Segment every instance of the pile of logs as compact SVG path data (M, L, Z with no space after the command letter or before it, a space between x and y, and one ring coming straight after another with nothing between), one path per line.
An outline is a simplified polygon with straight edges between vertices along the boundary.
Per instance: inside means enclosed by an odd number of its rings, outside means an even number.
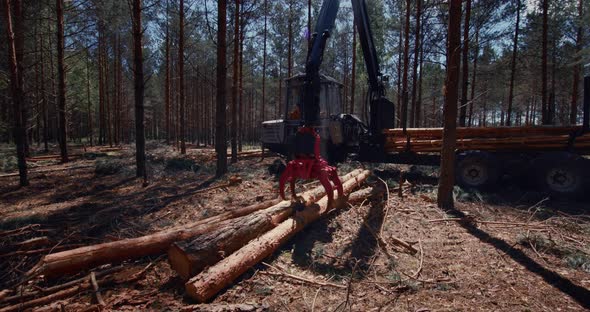
M269 256L304 227L325 215L334 208L342 207L348 198L357 201L368 198L372 193L370 188L351 193L369 177L371 171L358 169L341 177L346 198L338 198L336 193L333 206L328 206L328 200L322 185L300 194L296 202L273 199L245 207L228 211L209 218L176 227L145 236L82 247L46 255L25 275L29 278L41 275L47 278L58 277L92 269L105 264L118 263L146 256L167 254L171 266L186 283L185 287L188 295L200 302L205 302L231 283L250 268ZM81 283L77 283L75 289L68 288L67 294L92 287L85 278ZM38 292L20 294L20 299L37 300L39 294L48 295ZM306 207L300 211L294 209L295 205ZM5 302L0 298L0 305Z
M521 151L530 150L564 150L570 147L580 150L590 150L590 134L582 134L581 127L546 127L504 127L482 128L457 128L457 137L456 146L457 150L481 150L498 151L517 150ZM439 152L442 147L443 128L415 128L409 129L404 133L403 129L388 129L384 131L386 138L386 151L390 153L406 151L421 152Z

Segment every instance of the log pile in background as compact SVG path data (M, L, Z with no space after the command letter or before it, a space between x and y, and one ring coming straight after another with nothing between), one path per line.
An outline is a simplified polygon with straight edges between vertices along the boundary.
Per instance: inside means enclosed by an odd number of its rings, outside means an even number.
M568 148L571 139L570 135L574 133L581 133L581 127L576 126L572 127L502 127L480 128L457 128L457 150L488 150L492 151L513 150L534 150L538 149L549 150L564 150ZM439 152L442 146L442 140L443 132L442 128L415 128L407 129L405 134L402 129L388 129L384 131L386 138L386 151L390 153L406 151L421 152ZM590 150L590 134L583 134L575 138L572 145L576 150Z

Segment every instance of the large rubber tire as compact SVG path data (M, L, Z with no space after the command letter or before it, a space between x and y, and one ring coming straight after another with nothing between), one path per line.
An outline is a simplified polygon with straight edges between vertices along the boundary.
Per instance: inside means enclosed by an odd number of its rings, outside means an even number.
M455 171L457 184L464 188L481 189L489 189L495 187L500 177L500 167L496 158L493 154L487 152L477 151L470 151L458 155L456 169Z
M588 171L587 161L578 155L566 152L553 152L549 153L544 153L532 161L531 168L531 175L536 185L540 187L542 191L547 192L555 196L567 198L570 197L578 197L584 193L585 186L588 181Z

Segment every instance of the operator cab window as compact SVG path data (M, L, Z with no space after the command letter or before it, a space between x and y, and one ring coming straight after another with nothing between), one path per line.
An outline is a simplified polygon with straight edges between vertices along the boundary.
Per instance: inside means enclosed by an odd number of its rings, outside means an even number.
M341 114L341 93L342 85L334 81L327 79L324 75L320 78L322 79L320 89L320 99L319 103L320 109L320 118L323 119L329 118L331 116ZM286 120L299 120L303 118L301 112L304 99L303 88L303 77L297 77L287 80L286 105Z

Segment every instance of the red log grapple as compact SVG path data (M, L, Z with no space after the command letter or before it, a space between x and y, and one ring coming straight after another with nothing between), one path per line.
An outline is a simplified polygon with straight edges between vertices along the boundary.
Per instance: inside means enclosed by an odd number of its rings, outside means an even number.
M334 197L334 186L337 190L339 199L343 197L343 189L342 184L338 176L337 169L329 165L327 161L322 158L320 154L320 137L314 128L305 126L298 129L299 134L304 135L312 136L314 139L313 155L307 154L296 154L294 159L288 162L285 170L281 175L279 183L281 197L285 200L285 183L289 182L293 198L296 198L295 187L295 183L297 179L309 180L312 179L318 179L326 191L328 198L328 206L331 207Z

